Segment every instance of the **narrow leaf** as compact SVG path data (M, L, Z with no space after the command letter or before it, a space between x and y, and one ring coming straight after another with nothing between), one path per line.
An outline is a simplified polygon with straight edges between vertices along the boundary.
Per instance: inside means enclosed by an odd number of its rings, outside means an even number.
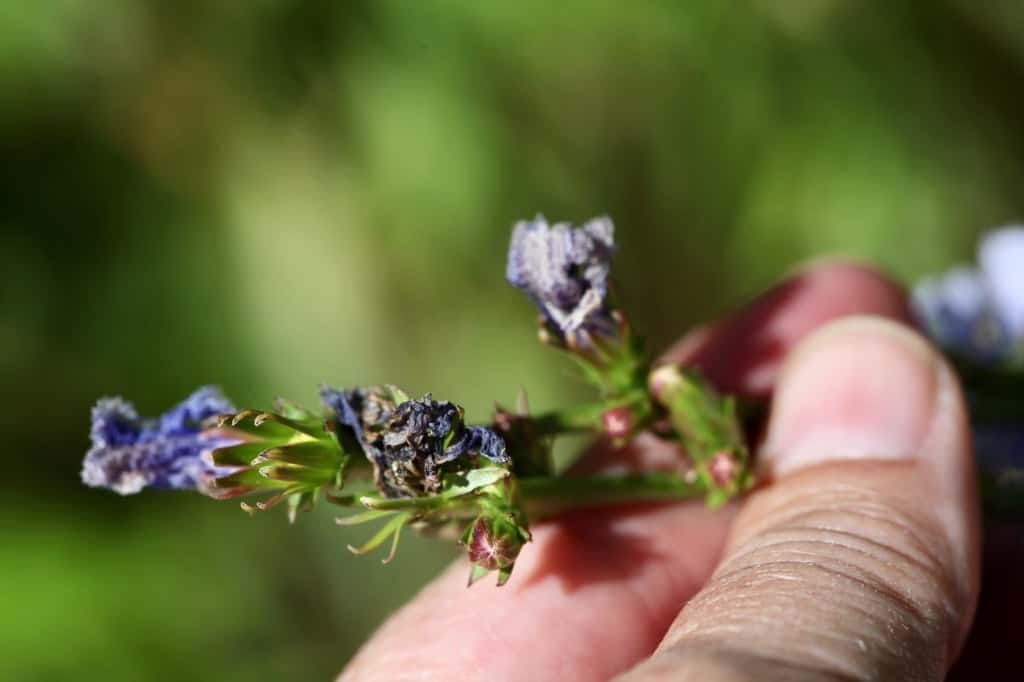
M346 527L358 525L367 522L375 520L382 517L388 516L395 513L391 511L375 510L371 510L345 517L337 517L335 521L337 525Z

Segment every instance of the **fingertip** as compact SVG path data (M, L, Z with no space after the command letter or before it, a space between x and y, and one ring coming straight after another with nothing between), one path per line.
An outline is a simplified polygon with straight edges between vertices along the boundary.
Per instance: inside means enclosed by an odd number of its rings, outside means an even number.
M778 481L804 469L847 461L875 462L900 460L916 468L915 490L906 490L907 500L917 497L922 513L934 518L946 537L950 568L959 593L953 602L962 606L961 633L952 643L957 649L966 635L980 584L980 515L967 408L954 371L932 345L910 328L880 317L856 316L832 322L807 337L795 348L781 370L764 443L759 452L758 467L763 480ZM844 472L834 468L836 477Z
M825 461L844 459L912 459L919 456L932 423L936 404L941 360L920 337L908 328L879 317L855 316L833 322L812 333L794 348L782 367L760 460L763 471L776 477Z

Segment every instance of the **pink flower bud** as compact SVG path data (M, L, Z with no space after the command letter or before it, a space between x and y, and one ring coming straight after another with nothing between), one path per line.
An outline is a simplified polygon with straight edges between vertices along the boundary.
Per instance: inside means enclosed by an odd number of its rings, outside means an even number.
M717 487L722 488L729 486L734 480L738 471L738 465L736 460L732 453L728 450L722 450L715 454L707 464L707 471L712 480Z
M497 570L511 565L518 554L522 544L508 532L503 533L497 528L490 528L486 520L482 516L474 523L467 545L470 562L487 570Z
M607 410L602 416L602 423L604 430L608 436L614 439L620 439L627 438L630 434L634 425L634 420L633 415L629 408L625 406L621 406Z
M649 390L652 394L659 402L663 402L667 399L668 395L682 383L683 377L679 367L672 365L665 365L652 371L648 379Z

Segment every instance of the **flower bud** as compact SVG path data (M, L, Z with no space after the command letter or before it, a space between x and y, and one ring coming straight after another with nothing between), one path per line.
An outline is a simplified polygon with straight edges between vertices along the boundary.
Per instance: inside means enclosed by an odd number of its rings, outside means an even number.
M684 380L683 374L681 368L676 365L664 365L653 370L650 374L648 380L648 386L651 393L655 399L664 404L670 395L679 388Z
M740 470L739 464L730 450L722 450L717 453L708 461L706 466L709 477L714 485L719 488L727 488L734 483L737 475Z
M604 412L601 418L604 431L612 440L620 440L628 438L631 434L634 428L635 422L633 413L629 406L624 405L612 408Z
M654 397L667 411L669 419L694 466L694 471L707 488L707 504L715 507L752 484L749 470L748 453L733 399L720 396L713 386L691 371L670 365L653 370L648 379L649 390Z
M467 547L468 556L471 562L489 571L496 570L512 565L517 557L521 544L516 543L517 539L512 533L502 533L500 528L497 524L489 523L481 516L473 525Z
M509 506L502 504L493 506L485 504L483 512L464 533L461 541L467 548L467 553L472 565L470 584L489 572L498 571L498 584L503 585L509 578L515 562L524 544L530 540L530 536L521 513Z

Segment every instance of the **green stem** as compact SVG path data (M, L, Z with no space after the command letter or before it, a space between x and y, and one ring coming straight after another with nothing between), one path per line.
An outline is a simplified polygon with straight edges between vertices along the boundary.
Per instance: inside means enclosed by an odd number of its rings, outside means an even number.
M706 488L699 482L688 483L682 476L672 473L654 473L618 476L566 477L529 477L518 480L518 491L527 515L532 522L581 508L627 503L662 502L687 500L704 497Z
M530 422L535 433L539 435L555 435L569 433L577 433L598 430L602 428L602 416L609 407L604 403L595 403L576 406L564 410L554 411L530 417Z

